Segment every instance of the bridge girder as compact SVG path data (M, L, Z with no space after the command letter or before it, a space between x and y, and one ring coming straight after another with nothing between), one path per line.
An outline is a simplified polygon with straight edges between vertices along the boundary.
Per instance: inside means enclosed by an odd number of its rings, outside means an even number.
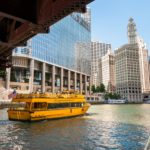
M8 67L7 62L10 64L10 60L12 52L12 51L15 47L25 45L26 41L30 38L38 33L48 33L49 31L49 26L53 25L55 23L69 14L75 11L81 12L85 12L86 10L86 5L94 0L12 0L1 0L0 5L0 62L4 63L0 63L0 67Z

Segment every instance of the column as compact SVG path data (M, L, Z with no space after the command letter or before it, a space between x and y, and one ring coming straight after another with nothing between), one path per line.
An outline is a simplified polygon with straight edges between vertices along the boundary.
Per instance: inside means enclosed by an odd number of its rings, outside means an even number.
M68 70L68 91L70 91L70 70Z
M91 81L91 77L89 77L89 94L91 94L91 85L92 85Z
M42 68L42 93L45 93L45 69L46 65L43 61Z
M76 92L77 88L76 90L77 84L77 75L75 71L74 73L74 89Z
M6 89L9 89L10 87L10 78L11 68L6 68Z
M64 72L63 74L63 68L61 68L61 89L60 89L62 93L63 89L63 78L64 74L63 76Z
M85 96L87 93L87 76L85 74Z
M30 69L29 82L29 92L32 93L33 91L34 77L34 59L31 59L30 62Z
M82 74L80 72L80 94L82 94Z
M53 64L52 69L52 93L55 93L55 66Z

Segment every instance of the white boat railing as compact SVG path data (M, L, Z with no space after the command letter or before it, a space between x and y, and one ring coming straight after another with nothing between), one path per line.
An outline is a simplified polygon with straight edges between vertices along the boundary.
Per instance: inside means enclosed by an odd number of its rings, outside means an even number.
M150 150L150 135L148 139L148 140L145 146L144 150Z

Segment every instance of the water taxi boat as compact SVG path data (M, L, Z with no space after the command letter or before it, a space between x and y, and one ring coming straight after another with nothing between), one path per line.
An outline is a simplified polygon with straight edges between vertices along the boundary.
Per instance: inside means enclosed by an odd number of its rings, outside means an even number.
M108 104L125 104L126 102L126 100L124 99L108 99Z
M8 116L9 120L32 121L35 121L49 119L53 119L70 117L82 115L84 115L90 106L90 104L86 102L85 98L83 95L77 94L69 94L63 93L61 94L19 94L15 97L17 98L13 98L12 103L20 103L21 105L21 107L12 107L8 109Z

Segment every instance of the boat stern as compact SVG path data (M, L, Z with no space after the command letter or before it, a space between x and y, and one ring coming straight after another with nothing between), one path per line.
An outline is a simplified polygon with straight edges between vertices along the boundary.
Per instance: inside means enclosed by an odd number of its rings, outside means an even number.
M30 121L30 112L28 111L14 110L8 110L8 116L9 120L15 120L26 121Z

